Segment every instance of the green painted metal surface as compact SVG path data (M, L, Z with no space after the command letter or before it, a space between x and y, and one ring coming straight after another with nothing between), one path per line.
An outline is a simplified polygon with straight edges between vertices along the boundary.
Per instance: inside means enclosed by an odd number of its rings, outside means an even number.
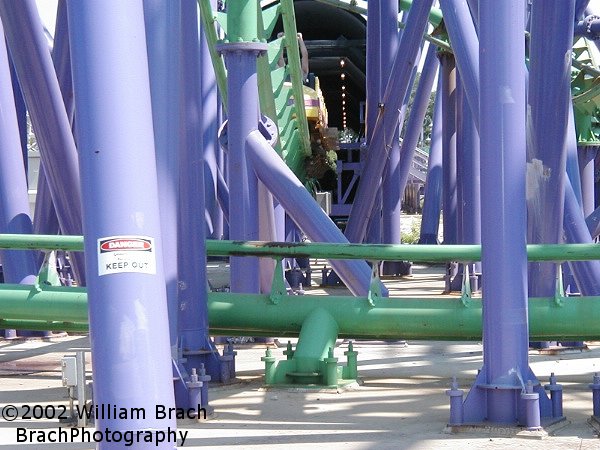
M476 261L481 260L481 245L425 245L349 244L315 243L289 243L246 241L222 241L208 240L206 246L208 255L214 256L223 255L285 256L323 258L328 259L363 259L377 261L419 261L423 262ZM593 260L600 259L600 246L596 244L538 244L527 246L528 261L554 261Z
M215 26L218 16L211 10L210 0L197 0L200 8L200 17L202 21L204 34L206 38L209 51L215 72L216 79L223 104L226 106L227 104L226 71L223 59L218 53L216 49L218 38ZM224 22L219 24L224 27L225 20Z
M229 42L250 42L258 40L258 0L235 0L227 2L227 36Z

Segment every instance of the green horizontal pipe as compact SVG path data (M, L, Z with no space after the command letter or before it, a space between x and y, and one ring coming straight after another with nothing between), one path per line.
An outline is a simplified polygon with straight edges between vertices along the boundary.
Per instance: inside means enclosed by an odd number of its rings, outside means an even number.
M209 240L206 244L207 254L213 256L234 255L296 257L308 257L328 259L361 259L381 261L403 261L401 260L428 262L467 261L481 261L481 246L477 245L404 245L370 244L306 243L282 243L276 242ZM527 246L528 261L564 261L593 260L600 259L600 245L594 244L536 244Z
M339 325L339 338L436 340L481 340L482 316L481 299L472 299L469 306L464 306L460 298L443 296L423 298L391 298L378 301L375 307L370 307L365 297L318 296L286 297L275 306L265 295L209 293L209 318L212 333L253 335L266 334L273 336L297 336L304 320L316 307L322 308L330 313ZM534 340L596 340L600 338L600 297L572 297L563 300L562 306L558 306L553 298L534 298L529 300L530 338Z
M481 245L410 245L311 243L287 243L252 241L206 240L207 254L211 256L239 255L258 256L297 256L330 259L361 259L383 261L404 260L430 262L465 261L477 261L481 259ZM83 251L83 236L77 236L0 234L0 249L29 249ZM528 261L569 261L600 260L600 245L594 244L536 244L527 246Z
M88 320L87 293L85 288L70 288L59 286L44 286L42 291L38 291L35 287L27 285L7 284L0 284L0 318L7 320L28 320L70 322L79 322L86 323Z
M267 295L220 293L209 293L209 318L212 334L230 334L284 336L298 335L305 318L317 307L322 308L334 317L339 327L339 336L344 337L376 339L451 340L481 340L481 299L472 299L466 307L459 297L441 296L421 298L384 298L377 301L373 308L365 297L331 296L284 296L276 306ZM44 323L42 329L69 331L69 321L80 332L87 321L87 302L85 288L47 287L39 293L32 286L3 285L0 289L0 317L5 321L0 323L3 328L32 329L34 325ZM534 340L600 340L600 297L570 297L561 299L560 307L553 298L533 298L529 300L530 338ZM62 322L52 324L46 322Z
M56 322L58 321L51 322L36 320L4 320L0 319L0 329L32 330L33 331L62 331L72 333L87 333L89 328L87 323L61 322Z
M7 234L0 234L0 249L25 249L54 250L79 251L83 251L83 236L48 235Z

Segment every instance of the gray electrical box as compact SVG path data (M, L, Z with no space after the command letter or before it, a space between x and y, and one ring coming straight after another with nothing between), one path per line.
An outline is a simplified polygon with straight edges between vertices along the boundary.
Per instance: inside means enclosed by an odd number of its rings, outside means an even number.
M77 386L78 375L77 370L77 363L76 356L64 356L61 363L62 371L62 382L63 386L68 387L72 387Z

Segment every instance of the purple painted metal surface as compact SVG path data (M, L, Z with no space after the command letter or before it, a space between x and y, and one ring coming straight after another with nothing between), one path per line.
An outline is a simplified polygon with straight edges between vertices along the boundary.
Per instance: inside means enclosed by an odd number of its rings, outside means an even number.
M481 153L482 253L483 272L488 275L483 286L483 294L487 300L483 306L483 367L465 402L465 422L479 422L485 419L494 424L514 424L518 421L519 395L524 386L522 380L531 379L528 369L528 324L526 278L526 262L525 158L526 154L525 118L524 27L524 0L515 0L508 2L481 2L480 7L480 39L481 113L481 141L486 143L486 151Z
M566 150L565 143L568 121L568 111L571 106L570 83L570 58L564 58L571 53L573 26L574 0L533 0L531 18L530 59L528 102L529 119L527 165L528 242L533 244L544 243L560 243L562 239L564 184L566 165ZM529 295L534 297L551 296L555 293L558 264L553 263L534 263L529 263Z
M444 21L456 60L456 64L461 75L465 89L467 98L473 112L473 117L477 128L479 129L479 103L480 105L479 67L478 38L474 23L467 0L440 0L440 4L444 17Z
M248 155L259 178L280 202L294 222L302 225L302 230L314 242L347 243L348 241L338 228L324 212L293 173L272 148L259 131L251 133L248 137L247 144ZM368 293L371 276L371 269L364 261L336 260L331 260L330 264L348 288L354 295L362 296ZM382 293L387 296L387 289L381 284Z
M0 109L2 120L0 120L0 149L2 156L0 160L0 233L31 234L33 230L32 222L30 217L26 178L19 128L12 89L9 61L5 41L0 38ZM1 257L5 283L22 283L26 277L37 274L38 270L34 251L12 250L2 250ZM0 22L0 36L3 36L3 28Z
M194 368L198 370L203 362L213 380L219 381L221 377L218 354L208 334L209 325L208 320L205 237L204 166L201 119L202 115L201 93L199 80L200 76L199 43L197 5L195 0L182 0L181 7L182 77L180 111L180 154L179 167L180 183L178 257L178 295L179 303L178 336L183 365L189 375ZM202 398L203 406L207 405L208 398Z
M457 244L457 177L456 154L456 70L454 56L448 53L440 54L441 66L442 90L442 128L443 132L442 139L443 194L442 199L444 244Z
M565 182L565 188L564 211L564 230L567 243L593 243L589 230L582 214L581 209L577 201L570 182ZM594 260L592 261L583 261L571 262L570 266L580 292L585 296L591 296L600 295L600 261Z
M37 138L50 189L62 231L66 234L75 235L82 235L81 198L79 180L79 169L77 163L77 151L45 36L40 21L34 0L25 0L18 2L3 0L0 3L0 16L4 23L7 42L12 56ZM79 283L84 284L83 255L75 253L71 257Z
M181 2L165 2L161 0L144 0L144 14L152 107L158 190L158 204L160 212L161 230L164 248L163 253L164 276L166 284L169 321L170 341L173 356L176 357L178 304L178 264L177 257L179 181L178 152L173 150L179 148L179 123L180 45L179 34L181 14Z
M582 204L584 215L586 217L593 213L595 208L595 161L598 151L598 146L581 146L578 149L582 196Z
M247 135L258 128L259 106L256 65L257 55L267 47L254 43L221 44L220 49L224 54L228 72L227 82L228 92L237 94L229 96L228 115L228 184L230 195L229 216L237 219L229 222L230 240L259 240L258 207L258 184L256 176L247 160L246 151L244 147ZM257 258L230 257L231 292L259 293L259 267Z
M439 225L442 189L442 108L441 85L441 76L438 80L433 116L432 130L428 164L428 170L424 193L424 199L419 244L438 244L438 238Z
M370 142L379 113L378 105L381 98L381 69L380 60L381 36L380 32L381 26L380 22L381 18L380 13L381 5L379 1L367 2L367 49L366 56L367 60L366 75L366 116L365 129L366 143Z
M393 132L400 114L399 108L407 90L415 60L416 60L421 40L427 25L427 18L432 4L432 0L424 0L413 3L407 19L407 26L403 33L385 91L383 98L384 107L382 116L377 120L372 138L369 144L369 151L362 172L360 181L345 232L350 242L361 242L365 235L367 226L372 213L378 185L384 170L390 145L393 138Z
M402 196L399 177L400 159L399 128L397 121L396 128L392 128L394 134L381 186L382 196L381 243L396 244L401 244L400 224ZM399 37L398 28L398 16L399 10L397 2L383 2L380 6L380 45L380 72L382 76L381 85L385 85L388 80L387 76L390 72L397 50Z
M206 218L209 226L207 237L211 239L222 239L223 233L223 214L217 200L217 187L218 153L220 149L217 143L218 125L217 121L219 108L216 79L206 40L205 33L201 31L200 36L200 61L202 110L201 123L204 154ZM212 9L216 10L217 4L216 0L211 0Z
M473 115L465 94L464 87L461 83L457 98L457 103L460 113L457 118L457 146L460 150L458 164L461 169L461 176L459 181L461 188L461 244L481 244L481 203L480 180L480 145L479 134L473 120ZM470 264L470 275L481 273L481 263ZM476 286L471 286L473 290Z
M116 0L68 2L70 35L83 193L84 199L85 242L91 343L94 369L94 400L96 405L114 405L118 408L143 408L147 413L145 418L124 420L105 416L96 418L97 430L175 430L175 419L155 417L156 404L174 408L174 401L165 286L163 267L151 103L142 3ZM100 253L99 240L113 236L138 236L142 239L154 239L143 246L150 251L144 254L148 265L141 273L128 272L126 267L106 266L105 253ZM121 255L130 264L143 257L139 250ZM123 443L105 442L98 444L100 449L122 448ZM173 449L172 441L157 445L161 449Z
M577 148L578 144L578 139L576 135L576 129L573 109L571 106L569 109L567 133L566 138L566 153L567 151L566 169L567 175L570 181L579 205L583 205L582 195L581 182L578 158L578 152Z
M22 151L22 157L26 173L28 170L28 140L27 136L28 132L27 127L28 127L27 120L27 112L25 103L12 60L9 53L8 57L10 69L10 74L16 112Z
M400 156L399 179L399 193L403 193L407 182L410 169L411 168L416 147L423 128L423 123L427 109L433 85L439 66L437 55L437 49L434 45L430 44L427 52L425 61L422 70L413 105L407 123Z

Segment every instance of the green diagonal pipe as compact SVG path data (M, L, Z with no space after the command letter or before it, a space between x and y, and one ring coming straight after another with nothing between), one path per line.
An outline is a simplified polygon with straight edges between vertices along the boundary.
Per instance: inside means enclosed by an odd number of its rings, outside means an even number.
M212 333L227 334L297 336L305 319L315 308L322 308L332 316L339 326L339 337L390 339L402 338L409 339L476 340L481 339L481 299L472 299L466 307L459 297L440 296L423 298L392 298L379 300L371 307L366 297L328 296L295 296L283 297L276 306L268 296L255 294L209 293L209 319ZM24 320L33 325L44 323L43 329L67 330L69 325L62 322L74 322L73 327L83 327L87 320L87 300L84 288L46 287L39 293L33 286L12 285L1 285L0 290L0 326L8 326ZM600 297L569 297L557 302L552 298L534 298L529 300L530 338L534 340L600 340ZM15 328L30 329L24 322Z

